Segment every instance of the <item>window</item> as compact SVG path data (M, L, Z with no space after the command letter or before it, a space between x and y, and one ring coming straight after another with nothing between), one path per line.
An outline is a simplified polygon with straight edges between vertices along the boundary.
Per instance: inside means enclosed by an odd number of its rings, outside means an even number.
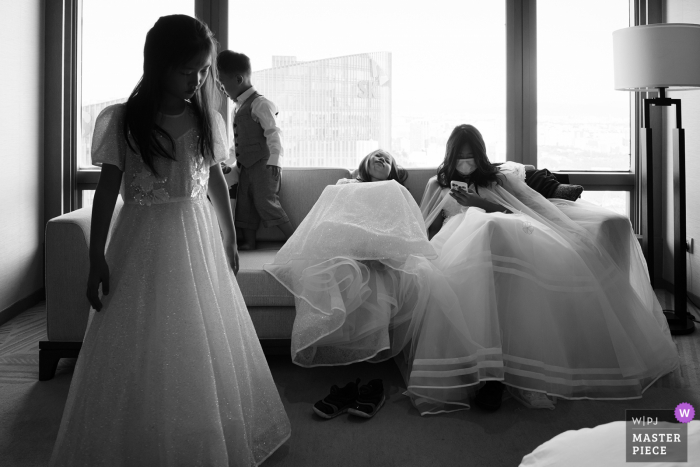
M428 8L406 8L403 3L366 0L340 3L321 0L270 0L264 7L275 14L262 17L263 28L257 23L237 19L259 16L259 6L253 2L231 2L229 21L229 48L250 56L253 72L253 86L279 106L279 125L284 130L285 166L330 166L354 168L362 157L377 147L390 150L404 167L435 167L444 159L446 141L455 125L470 122L482 131L492 161L505 161L505 2L435 0Z
M81 76L81 109L79 126L80 136L78 147L78 167L83 168L92 167L90 153L94 123L101 110L112 104L126 101L142 74L143 66L143 50L146 34L161 15L180 14L194 15L194 0L83 0L82 7Z
M583 2L575 2L556 0L537 0L538 134L538 166L557 171L629 171L631 167L630 116L631 93L613 90L612 32L629 26L629 0L590 0Z
M553 0L452 1L438 0L422 11L403 8L398 2L373 2L365 0L343 4L318 0L272 1L265 6L276 14L267 15L264 34L250 22L237 20L260 14L253 3L236 0L68 0L68 4L82 5L82 33L82 57L78 102L76 158L78 198L88 204L99 174L90 168L89 152L94 119L104 106L127 98L141 73L142 46L147 31L161 14L198 12L219 30L228 32L228 48L246 53L252 60L254 86L278 105L284 137L285 166L326 166L355 167L359 159L376 147L389 148L405 167L435 167L443 159L446 140L455 124L472 123L483 132L490 158L495 162L506 160L506 117L516 130L509 134L509 148L525 148L523 162L570 174L570 182L586 186L583 198L631 215L636 221L634 160L630 141L633 94L612 90L611 32L629 25L630 5L627 0L592 0L588 2L564 2ZM519 80L523 90L515 107L532 101L534 88L526 85L535 55L510 52L537 35L537 126L534 112L506 116L506 61L511 60L509 83ZM509 43L506 51L506 10L509 16ZM64 111L64 127L73 118ZM528 64L520 71L518 59Z
M601 206L627 217L630 216L630 191L602 191L584 190L581 197L584 200Z

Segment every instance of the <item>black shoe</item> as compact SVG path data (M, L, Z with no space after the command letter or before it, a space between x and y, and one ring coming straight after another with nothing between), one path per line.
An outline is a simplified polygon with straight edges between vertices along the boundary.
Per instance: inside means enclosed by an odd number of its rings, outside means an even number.
M575 201L580 198L581 194L584 190L584 187L579 185L561 184L555 189L553 195L552 193L552 198L558 198L567 200L571 201Z
M383 383L381 379L375 379L364 385L359 388L359 394L356 400L356 404L352 407L348 409L348 413L365 418L371 418L378 412L385 402Z
M321 417L326 419L330 419L347 412L349 408L354 406L359 395L358 388L360 380L359 378L354 382L350 382L340 389L337 385L333 385L330 390L330 394L321 400L315 403L313 407L314 412Z
M493 412L499 409L501 405L503 392L505 387L504 384L499 381L488 381L477 391L474 402L477 406L484 410Z

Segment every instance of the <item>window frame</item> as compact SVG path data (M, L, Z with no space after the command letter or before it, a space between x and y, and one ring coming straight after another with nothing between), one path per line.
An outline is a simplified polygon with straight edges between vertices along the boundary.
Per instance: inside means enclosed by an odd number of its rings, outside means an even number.
M79 0L59 0L46 2L45 19L44 117L44 222L73 210L80 194L77 190L75 157L77 140L76 121L77 102L76 98L79 84L76 65L77 61L79 38L78 16Z
M537 130L537 0L506 0L507 30L507 159L524 164L529 164L539 168L537 156L538 147ZM636 232L640 227L638 160L638 128L640 101L636 93L631 98L630 141L630 171L625 172L589 171L560 171L555 173L568 177L569 183L581 185L588 191L630 191L630 204L629 208L630 220ZM630 24L639 25L640 15L640 5L648 0L630 0Z
M45 210L46 220L82 207L82 190L94 190L98 184L100 170L77 167L77 115L80 90L79 55L82 0L60 0L47 3L46 22L45 136L47 140L45 158L46 185ZM537 63L536 14L537 0L501 0L506 2L506 71L506 159L537 166ZM641 214L640 190L642 173L639 161L639 130L641 119L641 93L633 93L631 109L631 170L626 172L563 171L558 173L568 175L570 183L579 184L589 191L630 191L630 219L636 232L640 232ZM228 47L228 16L229 0L193 0L195 5L195 14L209 25L223 48ZM651 12L660 11L661 0L630 0L630 24L636 25L660 22ZM227 116L227 109L222 109L222 115Z

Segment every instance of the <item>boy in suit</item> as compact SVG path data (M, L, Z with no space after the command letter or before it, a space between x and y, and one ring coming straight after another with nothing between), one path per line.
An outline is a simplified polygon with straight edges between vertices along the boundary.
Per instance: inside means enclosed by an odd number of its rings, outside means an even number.
M222 89L236 104L233 121L234 144L231 150L231 155L236 161L233 171L238 171L238 182L235 213L235 226L241 230L239 250L251 250L256 248L255 234L261 222L266 227L277 226L288 239L294 232L288 217L281 205L278 196L281 184L283 151L281 133L275 118L278 113L276 105L258 93L252 85L251 80L252 71L249 58L241 53L226 50L219 53L217 60L217 66ZM236 193L235 187L232 187L232 194Z

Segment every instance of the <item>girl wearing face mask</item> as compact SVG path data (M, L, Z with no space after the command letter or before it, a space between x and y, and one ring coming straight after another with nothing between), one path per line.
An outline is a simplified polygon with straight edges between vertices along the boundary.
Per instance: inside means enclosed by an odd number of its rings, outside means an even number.
M501 185L505 176L500 167L491 163L486 154L485 143L479 131L473 125L460 125L454 129L447 143L445 159L438 168L437 175L428 182L421 204L421 209L427 222L429 238L436 234L445 219L470 207L476 207L488 213L500 212L509 213L509 209L500 203L489 200L479 192L493 185ZM470 188L454 188L450 185L454 181L466 183ZM504 173L513 170L510 164L504 164ZM442 204L440 211L436 210L437 204Z
M475 391L474 402L484 410L498 410L506 386L514 397L529 407L554 408L550 395L571 399L622 399L639 397L656 379L677 367L677 354L658 302L646 274L640 248L632 251L633 268L623 270L611 255L604 242L569 217L562 209L525 184L525 166L510 161L497 166L489 161L480 132L470 124L456 127L448 140L445 159L427 185L420 206L437 257L432 263L449 281L451 289L459 304L460 315L448 316L448 310L430 310L416 345L416 356L408 375L408 392L415 401L421 401L422 413L434 413L467 407ZM439 342L439 358L422 349L422 342ZM467 183L468 188L451 188L452 181ZM659 345L655 351L648 348L649 341Z

